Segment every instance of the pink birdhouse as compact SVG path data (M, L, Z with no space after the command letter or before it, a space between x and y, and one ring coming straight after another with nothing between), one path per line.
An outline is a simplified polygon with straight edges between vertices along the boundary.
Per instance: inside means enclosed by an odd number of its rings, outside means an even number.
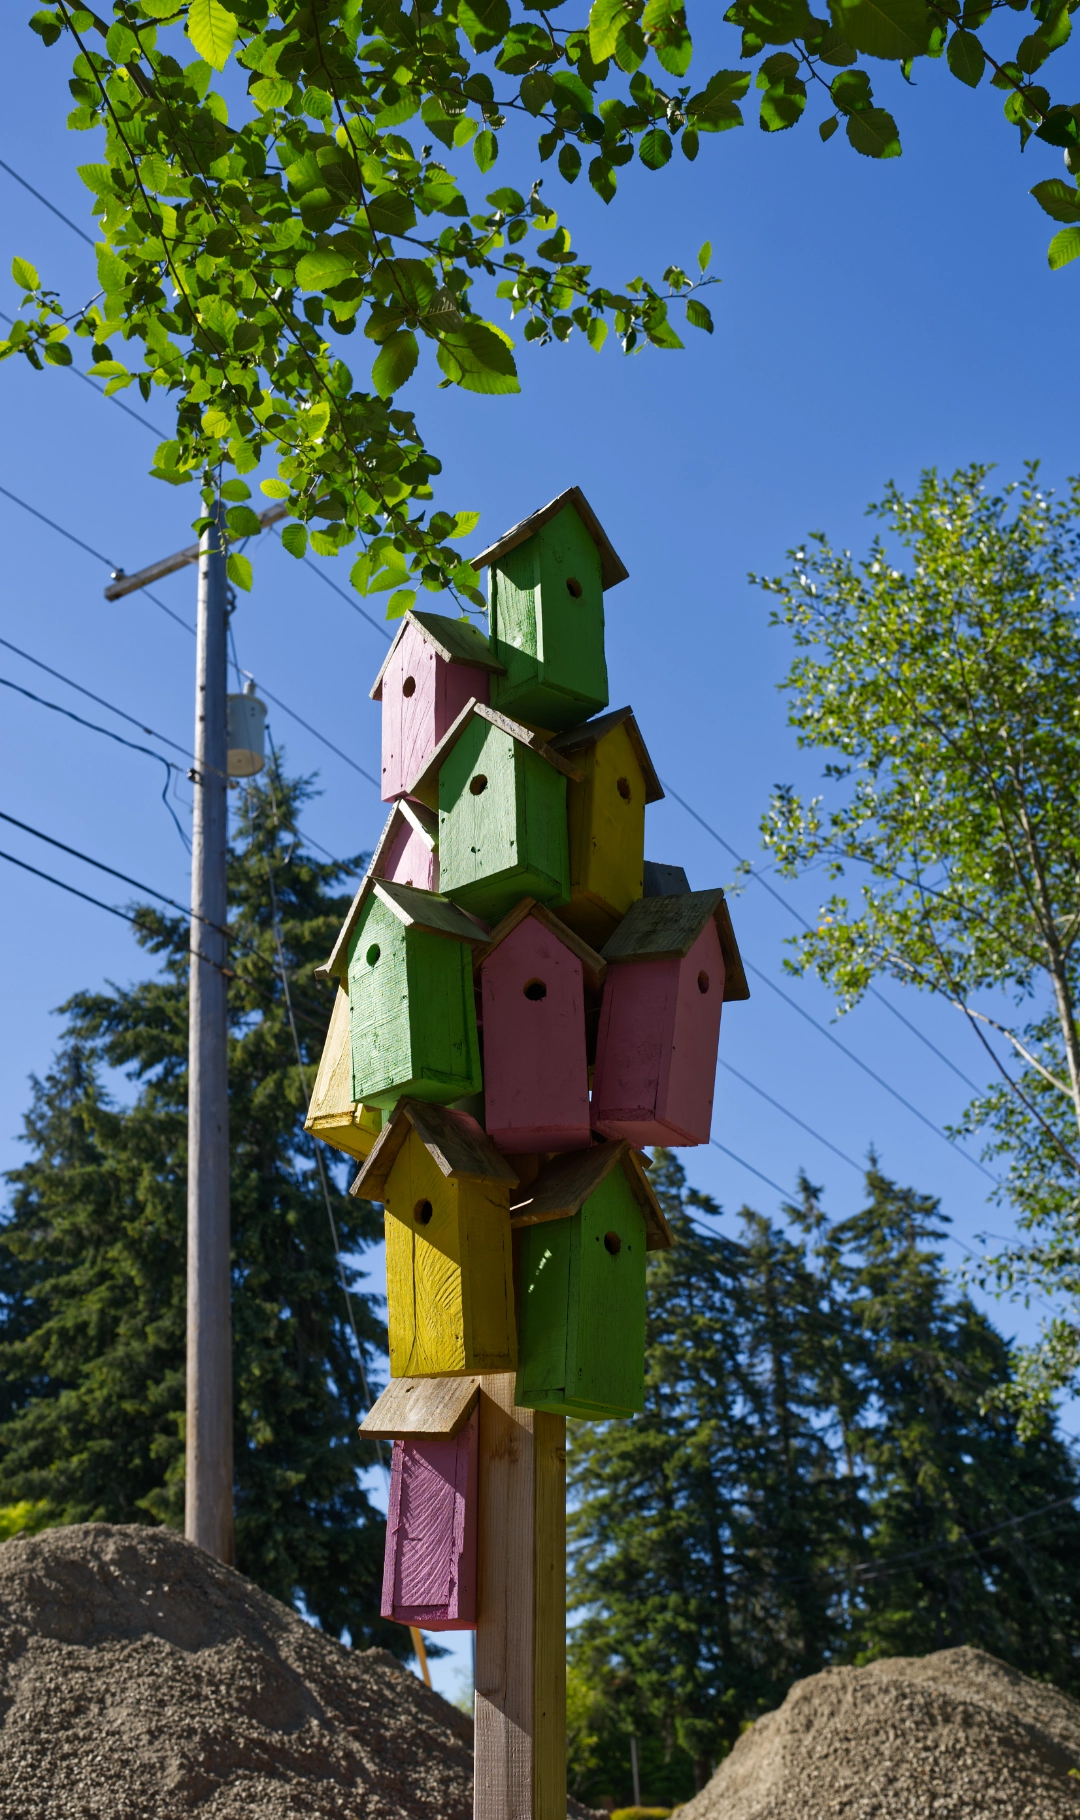
M570 1151L589 1146L590 1130L586 1036L586 999L597 1000L606 970L603 960L546 908L526 896L495 929L490 942L473 957L481 975L486 1131L493 1144L507 1153Z
M454 1438L413 1437L395 1440L393 1449L381 1608L382 1617L429 1630L460 1630L476 1628L477 1537L476 1524L479 1414L473 1391L473 1414Z
M592 1102L592 1124L606 1136L629 1139L634 1145L693 1145L709 1141L722 1001L750 997L722 889L707 891L643 898L633 905L602 951L608 965L598 1036Z
M414 886L424 890L438 892L437 815L419 805L402 798L392 809L368 868L370 876Z
M491 674L505 674L504 666L494 657L487 638L468 621L451 619L443 615L409 612L404 618L370 692L371 698L382 703L382 798L390 802L406 795L411 780L419 775L450 725L470 700L489 701Z

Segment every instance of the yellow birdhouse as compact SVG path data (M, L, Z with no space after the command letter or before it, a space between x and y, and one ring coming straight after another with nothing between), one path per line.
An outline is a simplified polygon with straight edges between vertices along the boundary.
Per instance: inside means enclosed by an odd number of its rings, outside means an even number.
M471 1116L429 1103L403 1098L395 1110L349 1192L383 1203L385 1211L387 1295L391 1377L428 1377L514 1371L517 1357L509 1196L518 1179L510 1164L497 1152Z
M561 919L594 947L602 948L632 904L643 896L645 806L662 798L664 793L631 710L623 707L552 738L548 744L584 774L584 782L569 782L567 790L571 902L558 908Z
M334 1147L362 1160L368 1156L381 1130L383 1115L379 1109L353 1101L349 1001L347 989L339 983L329 1026L304 1128Z

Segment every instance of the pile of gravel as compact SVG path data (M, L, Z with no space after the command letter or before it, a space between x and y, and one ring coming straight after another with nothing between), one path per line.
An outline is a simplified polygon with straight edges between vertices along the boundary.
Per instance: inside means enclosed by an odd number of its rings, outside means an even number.
M705 1789L679 1811L679 1820L912 1820L1080 1820L1080 1782L1068 1772L1080 1766L1080 1704L1050 1687L1030 1679L979 1650L959 1647L920 1658L887 1658L863 1668L834 1668L795 1684L781 1708L758 1721L740 1740Z
M0 1546L0 1820L290 1820L346 1816L351 1820L467 1820L472 1811L472 1722L381 1650L354 1653L308 1625L285 1607L172 1532L148 1527L89 1524L44 1532Z

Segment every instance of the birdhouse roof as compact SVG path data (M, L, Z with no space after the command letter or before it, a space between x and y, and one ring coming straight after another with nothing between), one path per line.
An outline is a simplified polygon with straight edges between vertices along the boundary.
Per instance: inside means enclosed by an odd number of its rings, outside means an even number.
M645 801L649 803L663 799L664 793L632 710L627 706L601 715L577 727L553 736L550 742L553 749L564 754L570 754L597 744L618 727L624 725L644 777L646 789Z
M408 794L433 808L438 807L438 779L440 769L448 754L473 718L479 717L532 751L573 781L583 782L583 774L539 734L526 726L473 699L462 709L437 746L422 770L409 786Z
M498 674L505 674L505 667L495 656L486 635L468 619L452 619L445 615L410 611L404 615L370 692L371 699L380 701L384 675L399 643L410 626L414 627L444 661L486 669Z
M479 969L485 961L528 916L533 917L581 961L586 984L593 990L600 990L608 965L592 948L562 922L557 915L531 897L525 897L493 928L489 942L474 950L473 959L474 969Z
M683 958L712 917L716 922L725 965L724 1001L749 999L750 994L722 888L657 897L643 897L633 904L601 952L609 963L670 957Z
M646 1220L646 1250L671 1249L674 1237L643 1167L640 1155L626 1140L592 1145L589 1149L559 1154L540 1171L533 1182L521 1188L511 1203L511 1226L520 1227L574 1215L615 1168L620 1166Z
M602 586L605 590L628 578L629 572L613 548L599 521L580 488L574 485L513 527L498 541L472 560L472 566L478 570L497 561L502 556L529 538L568 505L574 507L600 553Z
M366 904L373 895L396 915L403 925L460 940L484 943L490 934L487 926L474 919L444 896L402 883L376 878L370 868L356 894L328 961L314 970L317 978L325 979L333 976L347 978L348 947Z
M388 817L371 858L364 878L379 878L395 840L405 823L416 833L432 852L437 844L437 817L424 807L401 800L394 805Z
M441 1172L447 1178L516 1184L519 1176L506 1159L496 1150L477 1121L468 1114L437 1105L406 1098L399 1102L350 1188L351 1194L378 1201L384 1199L390 1172L404 1144L414 1132Z
M466 1425L477 1402L480 1386L479 1376L432 1378L407 1377L392 1379L364 1418L359 1431L363 1437L375 1439L406 1439L412 1437L447 1440L454 1439Z

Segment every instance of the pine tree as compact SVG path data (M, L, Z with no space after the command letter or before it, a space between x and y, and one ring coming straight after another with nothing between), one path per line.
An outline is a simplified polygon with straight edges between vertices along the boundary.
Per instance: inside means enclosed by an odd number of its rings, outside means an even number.
M26 1130L31 1160L11 1173L12 1205L0 1235L0 1416L0 1500L44 1500L53 1520L182 1522L183 1465L188 929L182 920L140 910L139 940L162 960L158 975L132 986L72 997L61 1054L46 1081L36 1084ZM355 1432L366 1402L365 1374L384 1338L371 1303L352 1289L351 1304L363 1353L358 1352L338 1273L328 1212L303 1120L306 1096L279 965L279 944L307 1087L311 1086L329 1016L329 997L312 979L348 908L338 884L353 867L318 862L295 830L307 787L273 776L243 793L230 858L230 1105L237 1565L272 1594L299 1603L327 1629L408 1653L407 1633L378 1619L383 1524L360 1484L373 1455ZM344 1194L345 1169L326 1159L326 1180L342 1253L352 1255L379 1235L373 1208ZM102 1084L105 1068L125 1070L134 1087L133 1104L115 1104Z

